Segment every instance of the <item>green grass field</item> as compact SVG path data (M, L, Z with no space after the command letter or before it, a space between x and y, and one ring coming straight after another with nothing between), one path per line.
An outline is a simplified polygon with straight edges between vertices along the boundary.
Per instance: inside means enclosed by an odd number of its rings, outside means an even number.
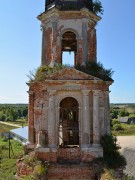
M22 144L14 140L11 140L12 149L13 149L13 153L12 153L12 150L11 152L11 157L9 160L9 144L8 140L0 138L0 179L3 180L15 180L16 168L16 162L19 156L23 155L23 148ZM14 154L14 155L12 154L15 153Z
M116 131L112 131L112 134L118 136L126 136L135 135L135 125L123 124L121 124L123 128L123 130Z
M25 119L19 119L16 121L11 123L16 124L21 126L24 125L22 126L27 126L28 125L28 121Z

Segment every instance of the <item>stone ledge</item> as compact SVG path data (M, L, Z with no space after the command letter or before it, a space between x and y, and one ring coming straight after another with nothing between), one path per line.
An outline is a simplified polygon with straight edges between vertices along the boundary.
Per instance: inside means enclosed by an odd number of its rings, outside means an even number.
M37 147L39 148L35 148L35 152L51 152L49 153L53 152L57 152L57 149L55 148L49 148Z
M103 148L101 147L91 147L89 148L81 148L81 151L85 153L91 154L93 156L97 158L98 157L103 157Z

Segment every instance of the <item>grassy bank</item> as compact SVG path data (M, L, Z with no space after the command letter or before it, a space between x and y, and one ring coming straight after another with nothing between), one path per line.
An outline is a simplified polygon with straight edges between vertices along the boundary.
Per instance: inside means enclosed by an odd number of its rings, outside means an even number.
M121 124L121 125L123 129L124 130L112 131L113 136L114 135L119 136L128 136L135 135L135 125L125 124Z
M2 137L2 133L4 132L8 132L12 129L18 128L17 127L9 125L7 125L0 123L0 137Z
M28 123L27 119L18 119L14 122L11 122L11 123L22 126L27 126L28 124ZM10 122L9 121L9 123L10 123Z
M8 140L0 138L0 179L3 180L13 180L15 179L16 169L16 162L19 156L22 155L23 155L23 148L22 144L14 140L11 140L12 149L13 149L13 153L12 153L12 150L11 152L11 157L9 160L9 144ZM15 153L14 154L14 155L12 154Z

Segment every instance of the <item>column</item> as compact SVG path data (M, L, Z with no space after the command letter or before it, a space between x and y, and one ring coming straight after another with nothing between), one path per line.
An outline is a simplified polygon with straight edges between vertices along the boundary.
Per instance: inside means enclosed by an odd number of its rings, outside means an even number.
M87 22L83 21L85 22L82 22L82 65L85 65L87 61L87 54L88 50L87 41Z
M51 148L56 148L56 123L55 108L55 94L56 90L49 90L49 94L48 107L48 130L49 146Z
M34 91L28 91L29 97L29 101L28 116L28 144L34 144L35 143L35 139L34 124Z
M60 107L58 105L56 108L56 137L57 135L56 140L56 146L59 146L60 145L59 138L59 125L60 121L59 123L60 119Z
M56 36L57 30L57 21L53 22L52 23L52 53L51 51L52 55L52 58L49 66L53 68L55 66L56 62L56 52L57 40Z
M109 91L105 91L104 94L104 100L105 112L104 117L105 115L105 124L106 134L110 134L110 109L109 96Z
M99 108L99 92L98 90L94 90L93 93L93 146L97 147L100 146L100 123Z
M82 90L83 96L83 103L82 116L83 114L82 119L82 148L88 148L90 145L90 114L89 99L89 92L91 91L87 90Z
M104 108L105 110L104 105L104 92L102 91L100 91L99 96L99 106L100 110L99 108L100 114L99 112L100 116L100 123L101 127L100 132L101 132L101 136L105 134L105 119L104 114L105 116Z
M46 38L46 29L44 25L42 25L42 53L41 58L42 56L41 60L41 64L44 65L46 64L46 43L47 45Z

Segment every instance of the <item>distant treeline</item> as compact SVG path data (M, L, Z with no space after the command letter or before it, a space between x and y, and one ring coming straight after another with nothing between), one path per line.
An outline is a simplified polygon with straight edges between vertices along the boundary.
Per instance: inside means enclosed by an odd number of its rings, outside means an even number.
M27 119L28 113L28 105L26 104L0 104L0 121L12 121L12 122L17 120L18 119L23 118Z
M119 117L124 117L126 116L131 117L135 117L135 103L128 103L122 104L118 103L120 104L110 104L110 118L113 119L117 119Z
M110 106L113 107L118 106L119 107L123 106L128 107L135 107L135 103L110 103Z

